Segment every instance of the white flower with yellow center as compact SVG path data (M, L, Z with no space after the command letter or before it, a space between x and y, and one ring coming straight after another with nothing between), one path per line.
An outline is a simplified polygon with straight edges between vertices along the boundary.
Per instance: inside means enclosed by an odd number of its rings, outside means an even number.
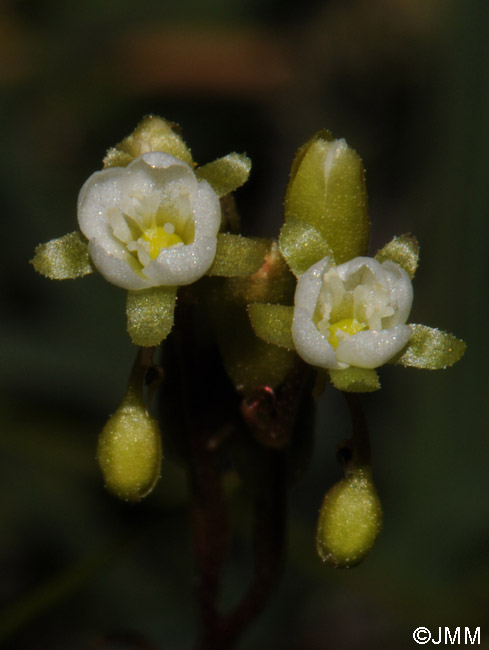
M400 266L391 261L380 263L373 258L358 257L335 267L327 257L311 267L299 277L296 293L292 333L297 352L307 362L316 366L334 369L343 369L350 366L373 369L387 362L407 344L411 335L411 328L405 324L410 312L413 295L410 278Z
M94 173L85 183L80 192L78 202L78 220L80 229L89 241L89 250L92 262L108 281L123 288L135 290L158 286L185 285L196 281L208 270L214 260L221 214L218 196L205 180L199 182L190 166L171 155L161 152L149 152L138 157L126 167L114 167Z

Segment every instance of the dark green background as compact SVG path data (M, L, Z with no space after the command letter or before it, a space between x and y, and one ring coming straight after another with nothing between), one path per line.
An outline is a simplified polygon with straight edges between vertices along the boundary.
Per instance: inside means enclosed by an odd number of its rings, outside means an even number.
M75 229L77 192L88 175L100 167L105 150L131 131L143 114L156 113L178 122L199 163L233 151L247 151L254 163L251 181L236 194L247 232L277 235L289 165L298 146L322 126L343 137L364 156L373 224L372 253L396 234L413 231L421 243L421 265L416 278L412 320L452 331L469 343L466 356L456 367L441 373L389 367L381 370L383 391L365 398L372 434L377 484L385 509L384 530L370 557L355 570L338 572L322 567L314 550L314 523L323 493L341 475L333 457L336 443L348 434L348 419L342 402L332 390L320 401L316 451L311 469L291 495L290 550L287 568L277 596L243 641L242 650L323 650L417 647L411 637L415 627L481 626L482 647L489 648L489 579L488 292L486 251L489 239L489 5L481 0L368 0L296 2L273 0L187 0L170 3L153 0L3 1L0 11L0 199L1 203L0 414L0 646L36 649L134 648L108 639L112 633L135 632L161 650L192 648L196 624L184 478L178 469L167 464L156 492L143 504L128 508L105 493L94 459L97 434L121 398L134 352L124 329L124 293L95 276L59 284L40 277L28 263L36 244ZM236 542L223 600L231 604L237 598L250 562L246 554L248 514L237 501Z

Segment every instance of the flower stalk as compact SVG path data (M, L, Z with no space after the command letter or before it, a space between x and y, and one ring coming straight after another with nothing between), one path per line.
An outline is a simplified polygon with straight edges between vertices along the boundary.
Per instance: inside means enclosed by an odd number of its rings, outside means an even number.
M243 416L243 401L251 408L248 400L238 398L221 364L216 364L215 349L204 350L190 334L195 326L195 314L192 305L184 300L180 306L172 339L167 341L164 360L171 374L163 386L162 399L168 384L178 382L177 392L186 401L176 407L185 409L184 433L191 507L192 536L197 578L196 590L201 628L199 650L231 650L242 634L265 606L280 577L285 549L287 478L285 449L267 449L265 481L259 486L254 485L251 489L254 505L253 545L254 571L250 585L234 609L226 614L221 609L220 597L223 574L228 557L231 535L229 520L229 499L225 494L223 486L233 447L232 441L237 435L250 436L250 419ZM284 429L283 413L272 401L253 405L263 422L267 422L271 431ZM299 380L305 387L304 370L310 375L305 364L301 364L301 370L293 381L295 387ZM216 443L215 430L227 432L220 445ZM303 400L308 391L294 391L294 401ZM161 407L166 410L167 404L164 400ZM299 412L296 404L292 409Z

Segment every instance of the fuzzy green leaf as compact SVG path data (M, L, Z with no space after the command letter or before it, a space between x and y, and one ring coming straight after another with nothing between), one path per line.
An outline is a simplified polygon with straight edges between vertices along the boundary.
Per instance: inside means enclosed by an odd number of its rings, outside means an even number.
M249 275L256 272L262 266L265 257L270 247L270 241L266 239L254 238L249 238L228 233L220 233L217 237L217 246L216 255L213 263L206 275L232 277Z
M381 264L386 260L391 260L403 268L412 280L418 265L419 253L419 246L416 237L410 234L405 234L395 238L380 250L375 257Z
M35 254L31 262L37 272L51 279L61 280L66 279L74 279L92 273L94 269L91 263L88 250L88 244L79 232L75 231L57 239L52 240L46 243L38 245L35 250Z
M362 161L356 152L348 146L344 140L333 140L330 134L322 131L316 135L300 149L292 166L291 175L285 198L284 207L286 222L291 216L304 220L316 228L325 240L333 254L336 263L340 264L357 256L366 254L369 240L369 227L365 182Z
M253 329L256 335L266 342L272 344L292 350L296 349L292 337L292 323L294 308L291 306L255 303L248 306L248 312Z
M108 150L103 162L105 168L117 166L126 166L138 156L151 151L160 151L170 154L191 165L193 164L192 156L190 151L177 131L178 126L158 116L149 115L144 118L132 133L114 147Z
M147 347L158 346L167 336L173 327L177 287L163 286L135 291L128 291L126 307L127 323L127 329L132 341L135 345Z
M208 181L219 197L223 197L243 185L248 179L251 168L251 160L244 154L232 153L196 169L196 175L199 179Z
M296 276L302 274L311 266L331 253L326 241L319 231L312 225L305 221L293 216L289 216L286 222L282 227L279 238L279 244L281 252L293 272Z
M413 332L408 344L399 357L395 358L394 362L400 365L432 370L437 369L442 369L452 365L462 357L466 348L466 344L461 340L446 332L420 324L411 324L410 326Z
M372 392L380 388L380 383L378 375L376 371L372 369L365 369L352 366L343 370L329 369L330 380L337 389L347 392Z

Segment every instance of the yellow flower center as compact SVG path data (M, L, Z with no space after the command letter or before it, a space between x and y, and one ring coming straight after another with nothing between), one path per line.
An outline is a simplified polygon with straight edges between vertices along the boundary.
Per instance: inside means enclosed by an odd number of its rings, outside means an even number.
M368 326L361 322L353 318L345 318L334 323L329 326L329 331L330 335L328 338L329 343L334 347L335 351L341 341L350 336L368 328Z
M143 233L142 238L149 243L149 253L151 260L156 259L163 248L167 248L177 244L184 243L182 238L177 234L175 232L175 228L173 224L168 222L163 225L165 226L154 226Z

